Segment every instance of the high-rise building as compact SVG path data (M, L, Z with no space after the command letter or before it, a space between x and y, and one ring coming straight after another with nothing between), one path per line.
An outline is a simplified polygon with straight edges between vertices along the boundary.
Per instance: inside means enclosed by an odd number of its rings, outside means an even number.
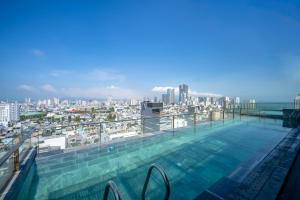
M31 103L31 99L29 98L25 98L25 102L26 104L30 104Z
M234 104L236 105L240 104L240 97L235 97L234 100Z
M249 99L248 108L251 109L255 109L256 107L256 100L254 99Z
M53 102L55 106L59 105L60 101L59 98L55 98L54 97Z
M211 105L211 97L205 97L205 100L204 105L207 106Z
M137 104L137 101L134 99L130 99L130 105L132 105L132 106Z
M198 97L198 103L204 103L205 102L205 98L203 97Z
M18 121L20 116L20 107L18 103L16 102L12 103L0 103L0 124L7 126L9 122L14 121Z
M4 126L7 126L9 121L10 121L10 115L9 104L5 103L1 103L0 106L0 124Z
M169 96L170 100L170 104L175 104L175 89L173 88L171 89L170 87L168 90L167 88L167 93Z
M105 101L106 106L111 106L112 102L112 96L108 96L106 102Z
M217 97L213 96L215 97L212 97L210 98L212 106L213 105L217 105Z
M170 95L168 94L162 94L162 101L165 105L169 105L170 103Z
M18 121L20 118L20 107L18 103L19 102L13 102L15 103L11 103L9 104L10 116L10 120L13 121Z
M158 131L160 130L160 114L163 109L163 103L154 103L149 101L145 101L141 103L141 115L143 122L143 133L146 133Z
M51 107L52 103L51 99L48 99L47 102L47 106L50 107Z
M221 98L220 99L220 104L223 108L224 109L228 108L228 106L230 102L230 98L226 96L225 96Z
M187 101L188 97L188 85L184 84L180 85L179 86L179 102L181 103L185 103L183 102Z

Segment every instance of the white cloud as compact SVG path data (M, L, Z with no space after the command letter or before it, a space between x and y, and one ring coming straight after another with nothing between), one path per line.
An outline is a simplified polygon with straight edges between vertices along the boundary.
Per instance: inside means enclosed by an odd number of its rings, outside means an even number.
M125 76L119 72L109 69L96 69L86 74L85 77L90 80L103 81L121 81L125 80Z
M31 52L34 56L41 57L45 55L45 54L42 50L38 49L33 49Z
M105 98L109 96L111 96L114 98L131 98L140 99L145 95L141 92L133 89L119 87L114 85L105 86L101 86L79 87L57 88L56 88L50 84L45 84L41 86L35 87L28 85L22 84L17 87L17 89L29 92L35 92L35 94L39 94L42 95L47 94L51 94L56 95L62 97L72 97L93 98Z
M108 86L107 89L118 89L119 87L112 85L110 86Z
M63 88L59 91L64 95L70 97L75 97L94 98L104 98L108 96L112 96L114 98L141 98L142 96L140 92L131 89L123 88L112 86L105 87L101 86L96 86L94 87L82 88L76 87L78 88Z
M190 95L195 96L211 97L222 97L223 95L215 93L205 92L199 92L191 90L189 92Z
M44 84L46 85L42 85L41 88L44 92L53 93L57 92L57 91L53 86L49 84Z
M175 93L178 93L178 87L164 86L156 86L152 88L153 93L154 92L157 92L162 93L167 92L168 89L175 89Z
M36 89L32 86L24 84L21 85L20 86L19 84L18 89L21 90L29 92L34 92L35 90Z
M155 92L162 93L166 93L168 89L175 89L175 94L179 95L179 89L178 87L164 86L156 86L152 88L152 91ZM223 95L209 92L199 92L189 89L189 95L194 96L201 96L216 97L220 97Z
M54 71L50 72L50 76L57 77L58 77L71 74L72 72L68 70L52 70Z

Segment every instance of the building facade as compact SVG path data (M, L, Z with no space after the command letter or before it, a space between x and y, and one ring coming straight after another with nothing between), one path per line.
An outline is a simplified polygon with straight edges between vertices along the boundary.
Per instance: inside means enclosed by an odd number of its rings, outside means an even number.
M180 85L179 86L179 102L182 103L186 102L188 99L188 85L184 84Z
M171 99L169 94L162 94L162 101L165 105L169 105L171 101L170 99Z
M20 117L20 108L18 103L16 102L14 103L0 103L0 124L6 126L8 126L8 123L12 121L18 121Z
M141 111L142 123L142 127L143 133L148 133L158 131L160 130L160 115L163 109L163 103L156 103L148 101L145 101L141 103Z
M170 100L170 104L175 104L175 89L170 89L172 88L168 89L167 88L167 93L169 96Z

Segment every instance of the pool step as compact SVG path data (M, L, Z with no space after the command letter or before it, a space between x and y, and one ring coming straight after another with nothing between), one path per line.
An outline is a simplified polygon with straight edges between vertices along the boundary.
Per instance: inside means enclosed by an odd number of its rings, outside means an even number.
M142 192L142 200L145 200L146 190L147 192L148 185L153 169L156 169L159 173L163 179L166 191L164 196L164 200L168 200L170 196L170 184L167 176L163 168L156 164L151 164L150 168L148 170L146 180L145 180ZM113 194L115 200L119 200L121 199L119 191L115 183L111 180L106 184L106 185L103 197L103 200L108 200L109 196L109 193L110 189L112 190Z

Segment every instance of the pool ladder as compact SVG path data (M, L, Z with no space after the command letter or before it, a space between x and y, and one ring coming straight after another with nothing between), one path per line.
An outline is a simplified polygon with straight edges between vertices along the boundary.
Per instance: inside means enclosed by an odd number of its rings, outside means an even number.
M148 170L145 182L143 187L141 199L144 200L145 200L145 195L150 178L153 169L155 169L159 172L163 179L165 187L166 192L165 193L164 200L168 200L170 195L170 186L168 178L163 168L160 166L156 164L151 164L150 168ZM118 189L115 183L111 180L110 179L106 185L103 197L103 200L108 200L108 197L110 189L112 190L113 194L115 200L121 200L120 194Z

